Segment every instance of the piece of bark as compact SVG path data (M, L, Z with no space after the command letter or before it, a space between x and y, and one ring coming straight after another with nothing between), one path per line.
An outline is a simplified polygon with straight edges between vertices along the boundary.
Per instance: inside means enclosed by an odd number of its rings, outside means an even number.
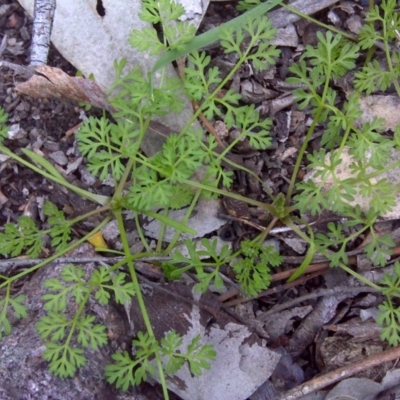
M47 60L50 43L50 39L56 4L56 0L35 0L34 7L34 14L32 38L31 49L31 59L30 66L34 66L42 64L47 64Z
M106 101L106 96L102 89L94 81L81 77L71 77L60 69L44 65L40 65L34 68L34 74L30 77L28 81L21 83L16 86L16 91L21 94L25 94L37 98L57 98L63 100L70 100L78 102L83 102L106 110L111 111L111 105Z

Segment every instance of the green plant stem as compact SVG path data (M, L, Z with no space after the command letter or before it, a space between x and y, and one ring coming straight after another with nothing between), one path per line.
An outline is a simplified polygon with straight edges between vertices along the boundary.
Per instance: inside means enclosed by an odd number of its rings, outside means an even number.
M366 66L371 62L372 58L374 55L376 51L376 48L374 47L370 47L367 52L366 58L364 64L364 66Z
M197 190L193 199L182 221L183 224L186 224L189 218L193 211L193 210L199 199L201 194L201 190ZM171 241L164 253L168 255L172 250L175 246L182 232L178 230Z
M88 212L71 220L67 221L72 225L73 225L77 223L94 215L95 215L99 214L103 212L110 211L111 209L110 205L106 205Z
M72 323L70 327L70 330L64 344L63 345L64 349L62 358L67 359L67 349L71 347L70 343L73 337L73 334L78 323L79 319L85 308L89 299L93 289L92 284L89 290L88 290L83 298L75 315L72 321Z
M381 293L382 292L382 288L356 272L343 263L340 263L340 268L341 268L349 274L353 276L358 280L371 287ZM328 258L327 255L328 253L322 250L321 254Z
M309 243L309 247L307 252L301 264L291 276L288 280L288 282L292 282L304 274L304 273L312 261L313 257L315 253L315 249L314 234L310 226L306 225L309 232L309 236L305 235L292 221L289 216L282 220L286 225L292 229L297 235L305 240Z
M10 278L3 276L0 277L5 280L6 284L6 293L4 301L2 310L0 316L0 320L3 321L7 319L7 311L9 307L9 305L11 294L11 285L12 281ZM1 287L3 286L4 288L4 285L2 285Z
M314 131L317 124L317 118L322 114L322 108L320 107L317 111L316 115L311 125L308 130L305 138L300 149L299 154L297 157L293 172L286 197L286 204L288 205L290 202L296 181L298 172L300 168L301 163L309 141Z
M273 218L265 230L259 235L254 239L254 241L263 242L267 237L272 228L274 227L279 220L279 218L275 217L273 217Z
M329 70L325 72L325 83L323 92L319 102L318 108L315 114L313 121L301 146L299 153L297 157L289 187L286 197L286 205L290 204L293 192L300 166L307 148L309 142L317 124L324 108L325 101L328 91L331 78L331 67L328 63Z
M309 243L310 245L313 240L313 238L312 237L311 238L301 231L301 230L298 226L294 224L290 217L287 217L282 220L282 222L286 225L292 229L297 235L308 243ZM309 229L310 235L311 236L312 236L312 231L310 227Z
M266 185L260 178L259 176L252 171L248 169L243 166L232 161L227 158L223 158L223 161L227 164L231 166L235 169L241 170L242 171L250 175L258 181L261 185L264 190L268 195L271 199L273 201L275 199L271 191Z
M163 238L165 234L166 228L166 224L162 223L159 225L161 225L159 231L157 240L156 251L158 253L160 253L162 249ZM169 208L167 207L161 212L167 217L169 213ZM179 234L180 236L180 233Z
M383 32L384 42L383 40L384 45L385 53L388 66L389 69L392 82L394 85L397 93L400 98L400 87L397 79L396 78L397 75L393 68L392 60L391 60L388 36L387 29L387 25L388 21L386 13L385 14L385 18L383 22Z
M134 164L135 159L133 158L129 158L129 160L123 174L117 187L114 194L113 199L118 199L122 197L122 193L124 189L126 181L127 181L130 173Z
M143 232L142 228L140 224L139 215L136 211L135 214L135 221L136 227L139 237L147 252L151 253L152 251L152 250Z
M63 186L83 197L101 205L108 205L111 199L108 197L92 193L78 187L70 183L66 180L61 180L58 178L39 168L10 151L9 149L2 145L0 145L0 152L12 158L21 164L34 171L46 178Z
M400 167L400 160L394 162L387 166L383 168L373 172L363 175L362 179L365 180L369 180L373 178L377 177L387 172L394 170L399 167Z
M150 252L146 253L130 254L128 255L130 256L126 256L121 260L119 261L115 264L110 267L110 272L113 272L118 269L123 267L123 266L127 264L128 261L134 261L137 259L143 258L146 257L152 257L154 256L154 252Z
M353 276L360 281L369 286L373 288L379 292L383 291L380 287L356 272L343 263L340 263L340 268L341 268L349 274ZM313 243L312 239L311 239L306 235L294 224L288 219L284 221L287 225L291 227L296 233L300 237L306 241L309 245L312 245ZM329 259L329 255L327 251L323 250L323 251L319 252L328 259Z
M134 168L136 159L136 154L135 154L130 157L126 167L125 168L124 172L116 189L113 198L114 200L119 199L122 197L122 193L124 189L130 173L133 168ZM140 137L138 139L141 143L149 125L151 121L149 117L145 122L142 118L139 118L141 129Z
M364 66L366 66L371 62L372 58L376 51L376 47L374 46L373 46L369 48L368 49L366 57L364 64ZM372 11L374 7L374 0L369 0L368 12ZM368 24L373 27L374 27L374 22L372 21L367 21L367 25Z
M201 183L189 180L183 180L182 183L189 185L196 188L200 189L217 194L218 194L238 200L242 201L249 204L259 207L268 211L273 214L275 210L274 206L249 198L230 192L213 187L210 187ZM289 207L287 212L291 212L295 210L295 207Z
M341 155L345 146L349 136L352 129L353 124L354 120L351 120L347 125L347 127L342 139L339 149L336 151L340 154L338 155Z
M280 5L284 8L285 8L291 12L311 22L316 25L318 25L326 29L341 35L355 42L357 42L357 36L353 35L341 30L336 28L333 26L322 23L322 22L310 17L309 15L305 14L298 10L282 2Z
M122 216L120 210L116 210L115 213L116 218L119 229L124 252L127 257L127 263L131 278L135 288L135 292L138 303L145 326L148 334L156 341L154 333L147 311L142 293L140 287L138 279L132 261L128 256L130 253L129 245ZM169 398L165 377L160 355L159 351L155 351L155 356L159 374L160 380L163 390L164 399L168 400Z
M234 66L227 75L215 89L212 93L208 95L204 102L200 105L186 124L179 134L180 137L187 132L187 131L200 114L202 111L204 106L213 99L216 99L218 94L227 84L230 81L237 71L246 60L248 55L252 50L252 49L255 44L252 40L248 45L246 51L242 54L239 55L239 59ZM226 148L224 150L222 154L227 154L231 150L238 140L236 140ZM224 25L228 29L229 23ZM206 82L203 82L204 86L207 87ZM236 18L236 20L242 17L243 16ZM220 101L221 105L224 103ZM234 26L237 28L240 26Z

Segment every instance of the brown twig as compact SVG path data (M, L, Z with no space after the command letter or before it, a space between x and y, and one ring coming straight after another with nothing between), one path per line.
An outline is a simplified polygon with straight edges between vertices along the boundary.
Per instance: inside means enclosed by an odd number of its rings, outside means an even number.
M271 288L254 297L241 298L233 300L225 304L225 306L231 306L239 304L262 297L277 293L303 283L321 274L329 269L329 261L325 261L318 263L309 265L303 276L295 281L277 287ZM297 270L297 267L271 275L271 282L274 282L287 279ZM224 302L233 297L239 295L238 291L234 289L220 296L220 301ZM349 256L349 264L355 264L357 260L355 255L359 253L364 249L358 249L347 253ZM392 249L392 256L396 256L400 255L400 245Z
M276 306L261 315L256 318L259 320L264 321L271 315L289 308L293 307L298 304L310 300L315 299L319 297L326 296L330 296L338 294L345 294L343 293L356 294L366 292L376 292L377 290L371 287L366 286L362 287L341 287L340 286L330 289L318 289L308 294L294 299L285 303L276 305Z
M199 118L202 122L208 131L213 135L220 146L224 149L226 146L218 135L210 121L200 112L199 117ZM196 102L192 101L192 104L195 111L199 110L199 106Z
M35 73L34 69L33 68L20 65L3 60L1 61L0 62L0 67L5 67L11 69L17 73L24 76L24 77L28 79L32 77Z
M59 264L68 263L82 263L101 262L105 262L109 264L114 264L126 259L126 257L100 257L89 257L85 258L79 257L61 257L52 262ZM21 268L30 267L38 264L46 260L44 259L27 259L17 258L19 259L4 260L0 260L0 270L3 274L7 269ZM156 257L145 257L135 260L135 262L140 261L144 261L149 262L156 261L160 262L165 261L169 261L170 257Z
M278 293L296 286L300 284L304 284L305 282L318 276L322 273L318 271L311 274L303 276L295 281L271 288L267 290L262 292L258 295L254 297L244 297L232 300L224 305L228 306L232 306L240 304L263 297ZM239 293L232 290L219 297L220 301L225 301L232 297L238 295Z
M332 384L354 375L358 373L374 367L381 364L400 358L400 345L399 347L393 348L378 354L366 358L361 361L345 366L306 382L290 390L280 397L279 400L293 400L298 399L304 396L322 389Z

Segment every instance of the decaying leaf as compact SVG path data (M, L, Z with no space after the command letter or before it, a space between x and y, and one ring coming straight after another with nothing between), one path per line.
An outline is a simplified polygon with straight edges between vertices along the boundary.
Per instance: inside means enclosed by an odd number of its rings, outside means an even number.
M102 89L94 81L81 77L71 77L60 69L44 65L40 65L35 68L35 72L28 81L18 84L16 87L17 92L26 95L37 98L55 98L65 100L70 100L78 102L83 102L106 110L111 111L111 105L106 101L106 96Z
M193 239L196 237L201 237L220 228L222 225L226 224L226 220L219 217L220 211L220 202L217 200L210 200L202 198L197 204L191 216L186 223L187 226L195 230L198 233L195 235L191 235L187 233L182 233L180 238L187 239ZM160 221L154 219L152 221L144 223L143 227L147 235L154 238L158 237L160 230ZM170 211L169 218L181 222L187 213L187 208ZM169 242L172 240L175 234L175 230L171 227L167 227L164 234L164 241Z

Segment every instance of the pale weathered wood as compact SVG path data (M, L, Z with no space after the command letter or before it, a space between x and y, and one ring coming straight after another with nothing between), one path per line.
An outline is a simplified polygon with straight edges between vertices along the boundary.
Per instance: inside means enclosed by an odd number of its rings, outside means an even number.
M56 0L35 0L34 7L34 14L32 38L31 49L31 57L30 66L34 66L42 64L47 64L47 60L50 43L50 39L52 28L56 4Z

